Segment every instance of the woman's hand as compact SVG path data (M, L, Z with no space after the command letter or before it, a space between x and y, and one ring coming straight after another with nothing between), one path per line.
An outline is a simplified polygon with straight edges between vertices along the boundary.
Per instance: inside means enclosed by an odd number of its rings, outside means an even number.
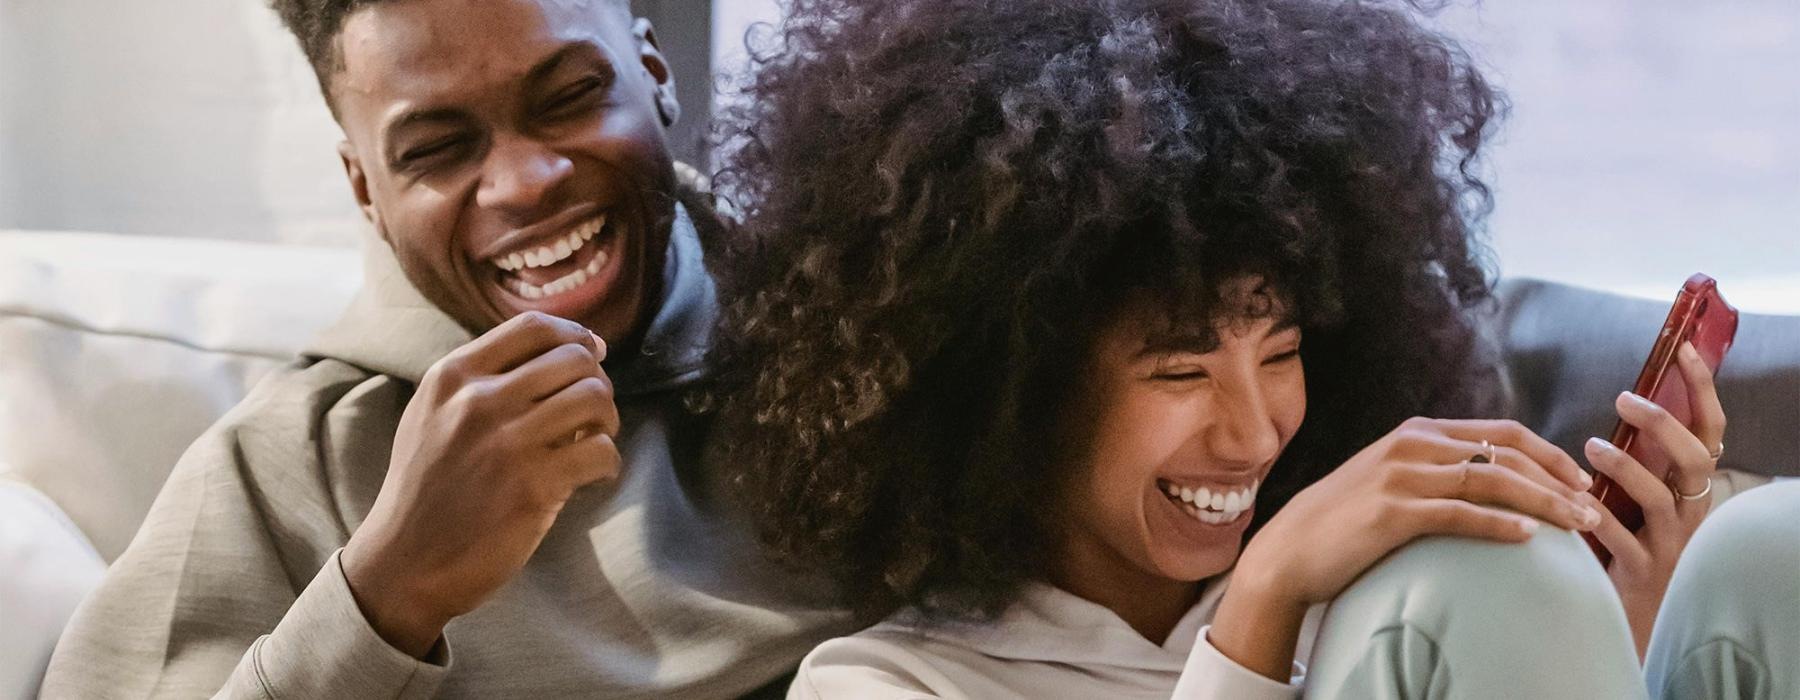
M1592 534L1613 556L1607 570L1622 600L1641 658L1644 653L1658 610L1679 557L1711 505L1709 482L1721 450L1726 421L1710 372L1690 344L1684 343L1677 354L1677 366L1686 380L1690 412L1695 424L1690 430L1660 406L1628 392L1620 395L1614 404L1623 421L1639 429L1639 439L1648 441L1667 455L1671 466L1667 479L1658 479L1634 458L1597 436L1587 443L1585 453L1596 469L1614 481L1644 512L1644 524L1636 533L1626 529L1612 513L1601 507L1602 521ZM1587 495L1586 502L1597 507L1598 501Z
M1208 637L1214 648L1248 668L1280 681L1288 679L1300 621L1309 605L1330 600L1385 555L1413 540L1428 535L1452 535L1507 542L1528 541L1541 520L1571 530L1594 528L1602 518L1583 492L1592 482L1572 458L1514 421L1460 421L1414 418L1388 434L1294 497L1246 544ZM1493 463L1483 463L1489 452L1482 442L1492 445Z

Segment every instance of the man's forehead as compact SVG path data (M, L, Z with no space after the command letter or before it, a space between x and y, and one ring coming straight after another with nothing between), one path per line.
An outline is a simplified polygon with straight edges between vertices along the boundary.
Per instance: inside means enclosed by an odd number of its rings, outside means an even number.
M441 93L475 90L520 80L537 64L571 42L591 42L606 52L609 44L629 35L627 14L619 11L613 0L392 0L365 6L347 19L339 38L340 69L334 88L342 95L359 95L380 98L418 98Z

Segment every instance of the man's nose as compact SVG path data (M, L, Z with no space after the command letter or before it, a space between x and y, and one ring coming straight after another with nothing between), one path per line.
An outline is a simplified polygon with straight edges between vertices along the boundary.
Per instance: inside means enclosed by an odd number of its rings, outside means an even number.
M536 140L515 136L497 136L486 157L481 185L477 194L477 202L481 207L499 210L506 214L529 218L533 216L561 183L567 180L573 171L573 161Z

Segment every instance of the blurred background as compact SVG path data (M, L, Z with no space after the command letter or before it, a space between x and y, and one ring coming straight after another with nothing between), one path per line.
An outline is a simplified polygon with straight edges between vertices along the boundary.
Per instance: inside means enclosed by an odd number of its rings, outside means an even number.
M1488 162L1498 199L1489 230L1502 271L1669 299L1689 272L1707 271L1748 310L1800 312L1800 300L1763 292L1800 276L1800 66L1800 1L1732 0L1708 3L1671 0L1509 0L1483 4L1457 3L1431 20L1465 41L1515 105ZM361 228L333 148L340 135L293 40L259 0L0 0L0 229L70 230L336 246L357 244ZM633 5L654 23L675 67L687 119L674 138L682 159L706 165L705 120L732 72L742 68L744 37L755 23L780 20L776 0L640 0Z

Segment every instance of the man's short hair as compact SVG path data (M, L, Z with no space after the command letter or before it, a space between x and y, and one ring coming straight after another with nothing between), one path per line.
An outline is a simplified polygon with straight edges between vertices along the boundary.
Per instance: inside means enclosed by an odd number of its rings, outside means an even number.
M298 41L319 82L328 104L332 101L330 86L331 77L341 69L342 58L337 40L343 29L347 18L361 8L379 3L386 0L270 0L270 5ZM610 10L630 16L629 0L600 0Z

